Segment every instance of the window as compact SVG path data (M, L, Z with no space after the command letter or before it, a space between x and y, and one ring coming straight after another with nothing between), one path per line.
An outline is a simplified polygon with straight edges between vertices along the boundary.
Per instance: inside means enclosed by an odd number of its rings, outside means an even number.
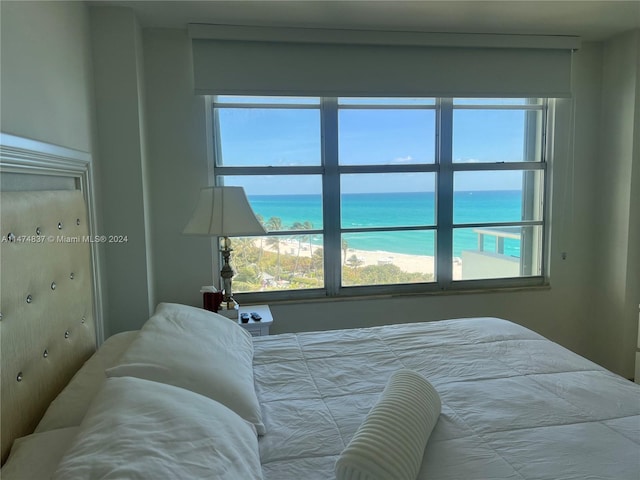
M370 98L257 97L213 96L215 178L218 185L244 186L251 205L269 232L269 236L234 239L235 292L279 297L422 291L474 287L540 284L544 281L546 164L545 151L547 100L541 99Z

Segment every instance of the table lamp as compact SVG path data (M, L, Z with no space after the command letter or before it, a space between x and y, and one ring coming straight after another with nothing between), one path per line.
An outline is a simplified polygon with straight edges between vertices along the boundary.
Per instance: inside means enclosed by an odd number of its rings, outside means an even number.
M223 259L223 265L220 273L223 286L223 298L220 313L230 318L237 318L238 312L238 305L233 298L232 283L234 272L230 265L230 259L232 250L229 236L242 236L263 235L267 233L256 217L250 206L243 187L222 186L224 187L209 187L201 189L195 210L183 231L186 235L214 236L219 238L221 252Z

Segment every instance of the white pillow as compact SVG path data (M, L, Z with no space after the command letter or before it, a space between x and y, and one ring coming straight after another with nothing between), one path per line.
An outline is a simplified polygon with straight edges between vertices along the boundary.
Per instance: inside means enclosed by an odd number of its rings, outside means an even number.
M152 364L125 364L123 365L119 365L106 370L105 373L108 378L115 377L135 377L145 379L151 381L155 381L166 384L165 379L172 374L169 368L160 365Z
M35 433L15 440L12 446L10 454L6 462L0 471L0 478L4 480L49 479L52 475L78 432L78 427L61 428L41 433Z
M343 451L337 461L335 470L337 480L415 480L419 471L427 441L439 417L441 409L441 403L438 393L430 383L418 373L404 369L396 372L391 376L381 396L357 431L349 444Z
M54 474L54 480L115 479L150 479L170 478L177 479L214 478L222 480L262 480L257 439L253 425L247 422L226 407L210 399L181 388L131 377L107 379L91 406L75 439Z
M36 433L68 427L80 425L91 401L106 378L104 370L115 365L119 362L122 355L139 332L133 332L123 332L112 336L107 339L92 357L90 357L69 382L59 395L53 400L35 430Z
M161 303L152 317L147 321L130 347L121 358L121 364L106 371L108 377L133 376L164 383L187 389L220 402L254 425L259 435L265 434L260 407L255 391L253 372L253 344L251 335L235 322L215 313L189 306Z

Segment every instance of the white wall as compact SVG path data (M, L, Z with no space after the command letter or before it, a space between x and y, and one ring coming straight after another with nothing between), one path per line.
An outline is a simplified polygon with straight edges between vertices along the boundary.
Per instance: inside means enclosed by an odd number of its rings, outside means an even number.
M640 309L640 133L635 133L634 138L632 175L630 225L630 233L629 244L632 246L629 258L628 282L630 294L630 308L635 309L636 305ZM640 383L640 311L635 312L638 313L637 336L637 345L635 373L635 379L636 383ZM640 66L636 78L636 99L635 122L636 128L640 130ZM639 66L640 64L640 45L637 49L637 60Z
M640 129L638 121L638 87L640 71L640 31L636 30L610 39L603 44L601 138L599 161L597 167L599 173L593 196L598 199L594 220L594 232L597 243L594 253L594 309L599 314L593 338L597 340L594 359L601 364L630 378L634 375L633 370L634 354L637 336L637 308L640 301L640 289L638 261L640 242L638 235L639 198L638 185L638 152Z
M186 303L200 306L202 301L199 291L201 286L212 284L213 273L211 240L207 238L186 236L181 233L195 207L199 190L208 184L205 114L204 98L193 95L193 72L190 43L185 30L159 29L144 29L144 40L145 78L149 155L149 165L151 184L150 192L153 209L153 224L155 284L158 301Z
M105 329L106 336L119 331L136 328L149 317L155 305L151 260L152 250L150 218L150 203L148 199L148 178L144 106L143 58L141 29L133 12L129 8L107 7L92 7L90 11L92 56L94 69L97 133L96 152L101 159L102 171L99 179L103 201L101 234L127 236L126 243L104 243L106 291L108 298Z

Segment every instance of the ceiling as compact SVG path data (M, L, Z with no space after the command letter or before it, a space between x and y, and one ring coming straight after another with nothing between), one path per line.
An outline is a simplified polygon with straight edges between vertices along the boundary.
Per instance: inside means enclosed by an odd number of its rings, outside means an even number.
M90 5L112 5L131 7L136 13L143 27L183 28L189 23L212 23L217 24L285 26L440 32L536 34L577 35L588 41L599 41L621 32L640 27L640 0L617 1L611 0L600 1L526 0L480 1L456 0L440 1L420 0L372 1L368 0L298 1L265 0L261 1L119 1L88 1Z

